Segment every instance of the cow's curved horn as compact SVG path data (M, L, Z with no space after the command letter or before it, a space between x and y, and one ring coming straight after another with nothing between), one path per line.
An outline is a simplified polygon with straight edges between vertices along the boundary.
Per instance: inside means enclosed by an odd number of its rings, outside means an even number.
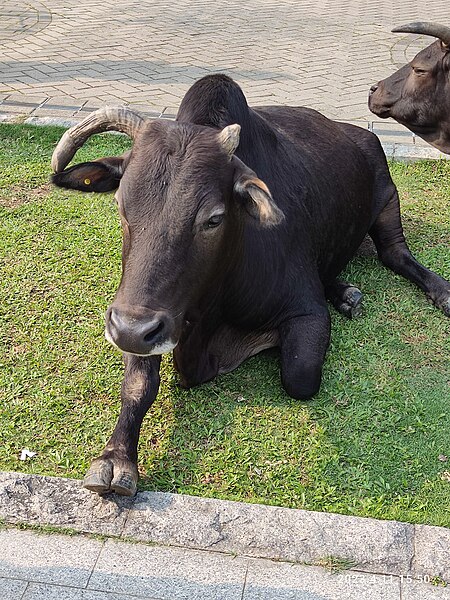
M430 22L414 22L394 28L391 32L413 33L432 36L440 39L446 46L450 46L450 27Z
M138 112L125 107L104 107L88 115L84 120L67 130L62 137L56 147L52 156L51 165L54 172L57 173L63 170L74 156L76 152L86 141L93 134L112 130L119 131L126 134L133 139L140 128L145 121L145 117Z
M239 145L241 125L237 124L233 124L226 127L219 133L219 142L225 150L231 158Z

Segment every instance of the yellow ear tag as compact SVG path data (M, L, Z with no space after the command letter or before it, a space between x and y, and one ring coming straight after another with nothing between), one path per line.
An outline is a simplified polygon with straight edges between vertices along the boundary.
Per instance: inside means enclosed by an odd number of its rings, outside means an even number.
M84 184L86 185L90 185L91 181L91 180L87 178L84 180Z

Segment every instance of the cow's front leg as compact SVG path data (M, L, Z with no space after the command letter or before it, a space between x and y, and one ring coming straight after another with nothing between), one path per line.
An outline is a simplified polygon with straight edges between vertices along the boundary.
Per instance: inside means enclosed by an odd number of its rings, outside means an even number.
M102 494L112 491L122 495L131 496L136 493L138 477L137 462L137 447L141 425L144 417L157 395L160 380L159 371L161 356L141 357L124 353L125 373L121 391L122 406L115 429L101 456L93 461L84 479L83 486L92 491Z
M330 317L327 309L323 308L319 313L300 316L289 320L281 324L279 328L281 352L281 373L283 386L288 394L295 399L308 399L318 392L320 387L323 363L330 339Z

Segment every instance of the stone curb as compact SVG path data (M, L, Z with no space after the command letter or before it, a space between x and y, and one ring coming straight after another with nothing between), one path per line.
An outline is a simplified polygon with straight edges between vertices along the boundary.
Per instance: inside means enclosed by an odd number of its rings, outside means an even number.
M125 498L112 494L100 497L82 488L80 481L68 479L0 471L0 518L9 524L25 524L70 529L85 533L113 536L122 539L282 561L317 564L329 557L345 559L359 571L429 580L437 576L450 582L450 529L412 524L262 505L258 505L158 492L141 492L134 498Z
M418 160L432 159L437 160L450 160L450 155L447 155L428 145L417 144L416 139L413 135L400 128L396 129L391 128L384 131L376 127L375 122L364 121L351 121L354 124L372 131L378 136L382 144L383 149L388 159L396 160L402 162L412 162ZM78 123L80 119L69 117L48 117L30 116L6 113L0 113L0 123L19 124L29 124L39 126L59 126L68 128ZM174 119L175 115L170 115L153 113L149 114L144 112L151 119ZM401 142L391 141L396 138L402 138ZM83 117L89 113L84 113Z
M426 147L412 144L392 143L388 143L384 142L383 137L379 135L380 141L387 158L390 159L401 162L412 162L420 160L427 160L431 159L436 160L450 160L450 155L447 155L430 146Z

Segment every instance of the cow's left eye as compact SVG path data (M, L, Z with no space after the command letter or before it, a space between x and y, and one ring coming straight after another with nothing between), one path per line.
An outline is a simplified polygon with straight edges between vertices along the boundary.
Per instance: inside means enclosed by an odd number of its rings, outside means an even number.
M209 219L206 224L206 228L210 229L219 226L223 220L225 214L221 213L220 214L212 215Z
M424 69L417 67L412 67L414 72L419 75L427 73L428 72Z

